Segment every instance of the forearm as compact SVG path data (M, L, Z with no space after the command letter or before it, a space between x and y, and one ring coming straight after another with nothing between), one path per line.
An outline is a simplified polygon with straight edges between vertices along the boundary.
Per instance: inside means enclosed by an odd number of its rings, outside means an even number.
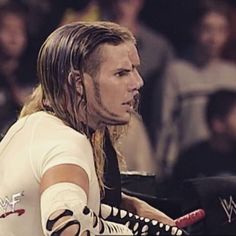
M139 199L136 198L131 196L130 196L122 192L122 201L120 207L122 209L128 210L127 211L137 215L140 215L138 211L137 207L136 207L134 202Z
M142 235L140 234L149 235L186 235L186 233L180 229L174 226L172 226L159 222L155 220L151 220L147 218L143 217L141 217L125 210L117 209L118 208L107 206L109 205L102 204L101 207L101 215L103 219L125 225L132 231L134 235Z
M83 235L83 233L88 232L92 235L132 235L131 229L130 231L127 226L119 224L116 222L110 222L106 219L103 219L96 215L97 214L86 206L86 197L84 191L78 186L74 184L68 183L59 183L50 187L44 191L41 197L41 207L42 223L44 234L48 236L61 235Z
M164 213L157 209L151 206L147 203L146 202L135 197L129 196L123 193L122 194L122 203L121 208L126 210L134 214L151 219L153 219L169 225L174 226L175 224L174 220L172 219Z

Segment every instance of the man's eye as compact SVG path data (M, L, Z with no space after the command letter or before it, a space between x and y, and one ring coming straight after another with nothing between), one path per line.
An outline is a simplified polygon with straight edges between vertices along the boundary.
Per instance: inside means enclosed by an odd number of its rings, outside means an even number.
M129 71L120 71L115 74L117 77L121 77L127 75L128 75Z

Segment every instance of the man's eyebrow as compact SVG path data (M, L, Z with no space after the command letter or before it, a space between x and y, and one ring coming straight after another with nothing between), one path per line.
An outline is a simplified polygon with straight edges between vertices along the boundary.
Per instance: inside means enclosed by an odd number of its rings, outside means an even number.
M128 72L132 70L131 68L123 67L119 67L121 68L117 68L114 70L115 72L126 71Z
M121 66L119 67L114 69L113 71L116 72L123 71L127 71L127 72L131 71L135 68L137 68L141 65L140 64L139 62L134 64Z

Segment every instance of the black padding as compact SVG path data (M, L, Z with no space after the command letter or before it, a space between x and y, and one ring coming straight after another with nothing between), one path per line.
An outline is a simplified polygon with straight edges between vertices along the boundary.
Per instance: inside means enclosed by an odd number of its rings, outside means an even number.
M52 230L55 223L60 219L66 216L72 216L73 214L73 212L69 210L64 210L64 212L63 212L55 218L51 220L49 218L46 225L46 229L49 231L50 231Z
M204 220L195 225L191 226L189 230L191 234L208 235L236 235L236 176L228 176L226 177L211 177L195 179L188 180L184 181L183 185L182 194L182 206L184 213L188 213L199 208L205 209L206 216Z
M51 236L61 236L61 234L62 234L64 230L73 225L78 225L78 230L76 234L74 235L70 235L73 236L79 236L80 232L80 223L76 220L72 220L74 221L67 222L63 227L58 230L54 232L53 232Z

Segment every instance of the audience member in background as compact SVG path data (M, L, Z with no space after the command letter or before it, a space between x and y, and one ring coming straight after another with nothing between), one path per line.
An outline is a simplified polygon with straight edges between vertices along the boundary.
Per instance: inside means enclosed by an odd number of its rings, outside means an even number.
M74 9L82 11L89 3L91 1L85 0L81 0L77 1L71 0L39 0L41 1L35 0L20 0L27 8L28 15L29 21L28 20L29 37L30 37L28 46L30 55L30 63L35 66L37 63L37 58L38 52L42 44L51 32L60 25L65 16L69 15L68 12L70 13L70 9ZM18 0L8 0L11 1L20 1Z
M104 18L118 23L121 25L126 27L133 32L137 39L137 45L140 57L142 58L142 62L139 68L139 72L144 80L144 86L141 92L140 107L140 113L147 129L152 145L156 142L156 132L160 119L160 103L161 91L160 86L162 78L166 65L173 57L173 51L172 47L164 37L145 25L140 19L140 14L145 2L144 0L115 0L113 1L106 1L106 6L107 10L103 12ZM102 7L105 8L105 3Z
M236 175L236 90L220 90L210 94L206 109L205 116L210 134L209 138L193 145L181 152L179 157L173 169L172 180L176 183L176 186L180 186L180 183L186 179L203 177L216 176Z
M26 68L28 73L30 69L28 65L27 69L25 64L26 60L24 54L27 44L27 29L26 12L22 5L12 3L7 4L0 7L0 130L1 136L12 122L16 120L17 116L17 111L25 101L26 97L30 91L30 86L28 86L31 78L28 78L24 70Z
M200 5L194 29L194 44L186 57L182 59L177 60L169 65L164 80L162 106L162 127L159 138L157 148L157 155L158 165L162 171L161 176L165 176L171 173L172 167L175 161L179 151L209 136L208 130L204 118L204 110L208 95L214 91L223 88L236 88L236 67L232 64L221 59L222 50L227 40L229 34L228 15L228 9L224 1L211 0L203 1Z
M72 3L68 5L68 6L63 16L60 24L62 25L73 22L78 21L96 21L101 19L101 11L98 2L95 0L87 0L85 1L72 1Z
M126 159L126 171L136 171L142 174L156 174L156 169L155 162L153 158L154 153L153 152L149 140L147 132L140 117L134 114L133 114L127 128L127 133L121 136L119 140L119 149L121 153Z
M224 58L225 58L236 63L236 49L235 44L236 46L236 1L232 0L229 1L230 5L229 17L230 21L230 30L231 28L229 39L226 45L225 46L223 54Z

